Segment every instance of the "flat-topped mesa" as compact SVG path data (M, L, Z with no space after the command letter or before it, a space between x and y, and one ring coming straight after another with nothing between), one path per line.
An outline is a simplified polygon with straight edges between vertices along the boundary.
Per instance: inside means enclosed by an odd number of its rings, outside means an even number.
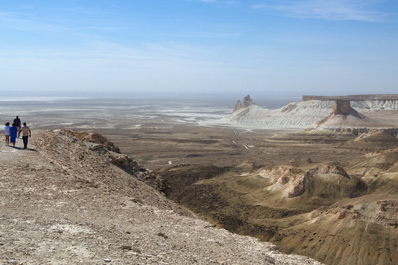
M346 100L355 101L363 101L367 100L371 101L382 100L380 101L391 100L398 100L398 94L366 94L364 95L357 95L337 96L323 96L305 95L302 97L302 101L318 100L323 101Z
M240 109L248 107L252 105L256 105L256 103L251 100L250 95L247 95L245 98L244 96L243 105L239 99L235 104L233 111L234 112L235 112Z

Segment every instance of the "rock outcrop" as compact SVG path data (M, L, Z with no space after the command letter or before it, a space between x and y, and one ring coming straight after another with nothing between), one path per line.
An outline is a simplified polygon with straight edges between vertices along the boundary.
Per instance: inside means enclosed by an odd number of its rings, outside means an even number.
M99 134L94 132L70 130L64 130L67 134L76 138L82 141L84 141L103 145L107 150L115 152L120 153L120 149L111 142L105 137Z
M245 98L244 96L243 107L248 107L252 105L253 105L257 104L251 100L253 99L250 98L250 95L247 95Z
M345 198L350 198L362 196L366 193L367 187L365 183L355 176L349 176L343 167L338 166L328 165L324 165L320 167L310 170L300 179L294 183L293 189L288 195L289 198L294 198L302 196L307 197L304 199L318 198L318 205L322 204L327 205L332 201L336 201Z
M243 103L243 105L239 99L234 106L233 111L234 112L235 112L243 108L250 107L248 106L256 105L256 103L251 100L250 95L248 95L244 97Z
M322 207L310 213L305 222L280 230L278 234L287 235L294 234L294 238L286 237L281 237L280 243L286 245L285 251L291 249L288 245L301 249L300 253L305 253L332 265L347 264L394 265L398 259L397 244L398 228L398 204L397 197L387 197L384 195L368 195L360 198L348 198L328 207ZM312 228L297 233L297 228L307 226ZM351 253L361 253L354 255Z
M324 164L302 163L299 167L289 166L280 166L255 169L251 166L241 165L234 169L205 179L198 179L180 190L179 198L181 202L218 223L222 227L239 233L253 235L265 240L271 240L287 253L305 254L331 265L395 265L398 255L398 149L370 153L346 164L351 166L346 168L337 163ZM185 165L180 167L175 167L168 173L178 176L177 171L182 169L180 178L186 177L192 169Z
M333 115L351 115L356 117L361 118L361 117L357 111L351 107L350 101L348 100L335 100L335 103L333 109Z
M374 130L369 130L360 134L354 139L344 143L340 145L351 150L359 149L369 151L367 152L374 151L383 150L387 147L392 148L398 148L398 139L397 137L398 133L398 129L372 129Z
M169 184L162 178L158 175L148 169L141 166L135 161L129 157L125 155L121 155L115 157L111 159L112 164L117 166L135 177L139 180L150 186L163 193L167 196L170 192L171 189Z
M243 108L243 105L239 99L234 106L233 111L234 112L238 111L238 110Z
M385 128L386 124L375 119L369 118L352 108L349 100L341 100L339 99L334 101L334 104L332 112L329 116L322 120L317 123L316 129L335 131L342 131L351 132L355 134L366 131L373 128Z

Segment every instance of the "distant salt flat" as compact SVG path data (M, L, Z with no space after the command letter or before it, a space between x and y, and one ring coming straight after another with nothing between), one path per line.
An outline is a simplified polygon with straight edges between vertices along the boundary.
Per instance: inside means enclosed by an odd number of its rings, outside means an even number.
M90 98L80 97L2 97L1 96L0 101L6 102L5 101L15 102L24 101L43 101L47 102L52 101L73 100L82 99L88 99Z
M134 125L126 128L127 129L140 129L142 126L142 124L136 124L138 125Z
M180 123L189 123L190 121L189 120L179 119L171 119L175 122Z
M82 112L91 111L94 109L84 108L74 108L70 107L72 108L42 108L31 110L33 112Z
M163 113L184 113L188 114L207 113L213 113L217 112L228 113L230 114L232 110L232 107L230 108L221 107L219 108L205 106L205 107L186 108L178 107L173 108L169 109L159 109L156 111Z
M208 119L209 118L218 119L223 117L226 115L231 114L229 113L216 114L212 113L181 113L173 112L175 113L170 113L169 116L185 117L194 118L204 118Z
M142 114L142 115L133 114L129 114L129 117L134 118L139 118L143 119L141 118L150 119L154 119L159 117L153 115L149 116L151 115L146 115Z
M88 124L86 125L79 125L75 126L75 128L88 129L113 129L117 127L113 124Z
M12 120L17 114L33 128L37 128L47 126L58 126L71 127L83 129L118 128L123 128L136 129L144 127L147 122L152 125L156 123L165 125L170 122L184 124L196 124L200 126L217 126L215 121L222 121L227 115L231 115L233 106L233 102L221 101L213 101L209 102L205 100L191 102L183 100L179 101L156 100L144 101L127 98L112 99L77 97L2 97L0 107L0 119L4 121ZM206 124L209 121L214 121L211 125Z
M221 119L227 115L231 114L231 108L219 108L209 107L205 107L199 107L195 108L185 107L179 107L171 109L170 108L166 109L159 109L151 112L152 114L156 114L163 115L170 117L179 117L179 119L173 119L173 121L186 123L187 122L200 122L204 120L217 120Z

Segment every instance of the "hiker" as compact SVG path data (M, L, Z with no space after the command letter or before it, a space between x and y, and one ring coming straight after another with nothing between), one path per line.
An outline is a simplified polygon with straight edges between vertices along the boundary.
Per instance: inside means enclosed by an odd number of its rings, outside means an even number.
M6 146L9 146L10 140L10 125L9 127L10 123L8 122L6 122L5 125L4 130L5 140Z
M22 131L22 136L24 147L23 149L27 149L28 142L28 138L31 137L31 131L29 127L28 127L26 123L23 123L23 127L19 130L18 135L19 138Z
M13 123L9 130L10 132L10 141L13 145L14 148L15 146L16 141L18 130L18 129L15 125L14 123Z
M20 121L19 116L16 116L16 117L13 122L18 129L19 131L21 127L21 119Z

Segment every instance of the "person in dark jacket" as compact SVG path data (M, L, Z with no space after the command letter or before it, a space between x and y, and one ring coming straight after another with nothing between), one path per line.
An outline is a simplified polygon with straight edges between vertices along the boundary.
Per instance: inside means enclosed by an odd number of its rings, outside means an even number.
M18 131L21 127L21 119L20 121L19 116L16 116L16 117L13 122L18 129Z

